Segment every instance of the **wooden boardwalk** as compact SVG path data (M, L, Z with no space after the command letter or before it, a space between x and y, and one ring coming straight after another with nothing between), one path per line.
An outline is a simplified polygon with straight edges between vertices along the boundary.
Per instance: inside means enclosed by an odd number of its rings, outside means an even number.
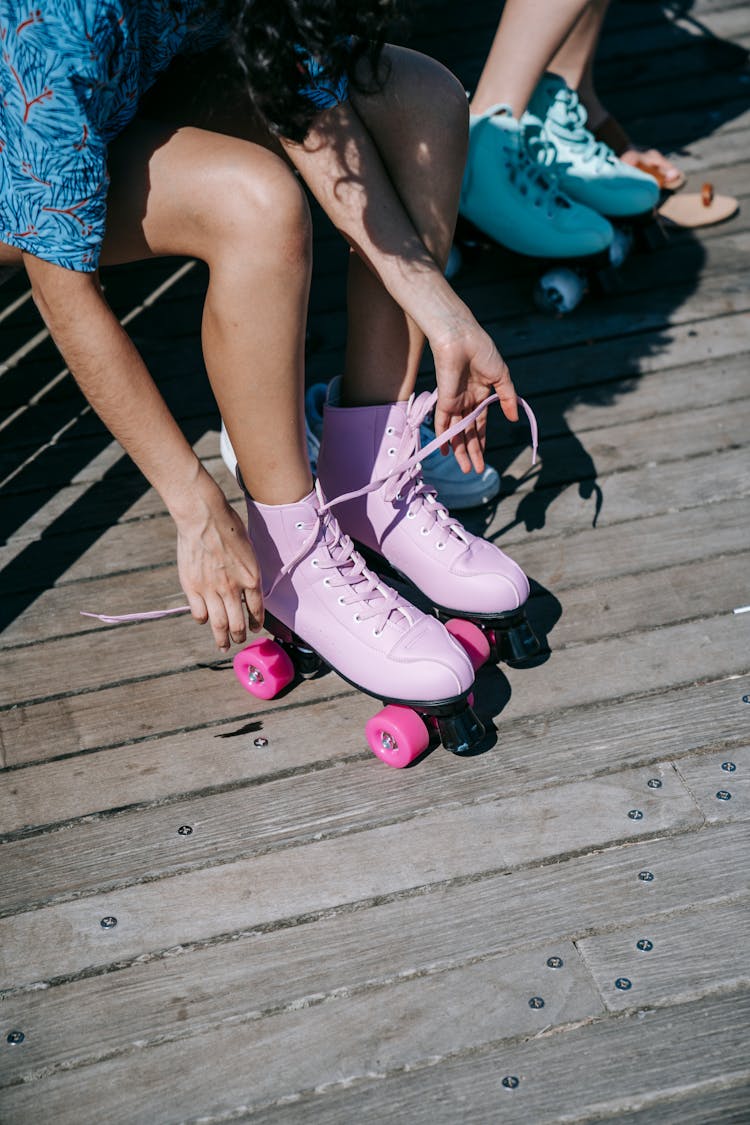
M540 420L543 465L531 473L524 439L493 418L489 455L504 477L500 503L468 520L513 554L535 581L531 617L549 642L550 656L531 669L485 668L478 678L478 711L497 733L489 752L462 760L438 750L407 771L388 770L366 750L362 730L373 704L331 673L266 704L242 693L206 631L186 619L113 628L79 617L79 611L161 607L177 595L173 529L160 503L91 414L46 337L21 277L0 290L3 633L0 802L0 1120L6 1125L163 1125L241 1121L284 1123L630 1122L684 1125L750 1121L748 883L750 868L750 615L732 612L750 603L748 492L750 488L749 72L735 64L750 40L750 8L733 0L685 0L675 22L660 3L621 3L604 41L602 82L610 104L643 140L676 146L694 190L708 177L743 201L734 221L699 234L675 233L663 250L627 263L622 293L554 321L532 311L529 273L500 252L469 261L456 283L498 342ZM193 263L166 262L114 271L105 279L111 297L198 451L233 497L239 499L217 456L217 420L201 365L198 330L205 271ZM472 83L493 32L495 3L422 4L415 39ZM308 379L335 375L343 357L343 249L319 216Z

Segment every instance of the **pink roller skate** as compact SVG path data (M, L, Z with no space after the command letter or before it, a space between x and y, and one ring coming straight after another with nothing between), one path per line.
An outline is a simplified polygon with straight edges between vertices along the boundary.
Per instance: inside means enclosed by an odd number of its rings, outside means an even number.
M436 393L414 396L407 402L368 407L338 407L339 382L334 380L329 391L318 463L319 478L327 495L334 499L340 523L375 568L381 569L384 561L425 594L441 620L451 622L450 628L464 645L471 643L475 665L484 651L485 659L523 661L535 656L541 647L526 619L525 604L529 595L529 582L518 565L494 545L469 533L441 504L434 490L422 480L419 457L431 451L431 445L420 452L419 427L436 402ZM531 421L534 416L522 401ZM466 621L477 626L472 632Z
M235 656L234 668L245 689L261 698L272 698L296 676L314 676L322 659L357 688L384 701L386 707L367 723L367 738L372 751L391 766L402 767L422 754L437 737L452 753L468 753L484 735L483 727L472 711L469 697L475 673L470 657L438 621L418 610L373 574L341 530L318 485L305 499L290 505L268 506L247 498L249 534L261 568L265 588L266 626L275 639L258 639Z

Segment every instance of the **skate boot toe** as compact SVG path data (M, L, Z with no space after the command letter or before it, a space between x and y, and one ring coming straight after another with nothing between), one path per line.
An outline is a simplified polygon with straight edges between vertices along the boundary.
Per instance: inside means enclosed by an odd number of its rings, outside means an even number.
M402 693L401 698L414 699L424 699L425 686L429 685L430 698L448 700L464 694L471 689L474 678L474 669L466 652L437 619L426 616L399 640L390 651L389 656L398 672L398 690ZM397 694L391 693L388 698L400 698Z
M473 614L488 613L488 608L501 614L520 608L529 599L530 587L526 575L518 564L498 548L484 540L476 539L451 567L451 572L455 579L446 590L453 599L448 602L437 602L457 611Z

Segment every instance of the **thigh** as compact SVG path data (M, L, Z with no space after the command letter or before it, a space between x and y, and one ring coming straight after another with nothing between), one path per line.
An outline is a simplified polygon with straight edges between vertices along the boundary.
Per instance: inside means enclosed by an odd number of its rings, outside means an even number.
M277 178L291 175L262 133L253 141L190 125L177 126L139 117L110 145L109 166L111 180L108 198L107 224L101 260L104 266L156 256L173 255L195 256L209 261L213 241L225 215L230 222L230 212L236 207L238 189L246 196L255 188L259 191Z

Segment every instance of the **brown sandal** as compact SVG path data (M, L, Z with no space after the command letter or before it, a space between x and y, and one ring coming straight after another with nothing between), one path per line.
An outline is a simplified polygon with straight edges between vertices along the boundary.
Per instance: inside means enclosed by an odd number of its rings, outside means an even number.
M717 224L727 220L737 213L739 206L738 200L730 196L715 195L712 183L703 183L701 193L683 193L679 197L671 196L658 208L660 216L676 226L692 229Z

